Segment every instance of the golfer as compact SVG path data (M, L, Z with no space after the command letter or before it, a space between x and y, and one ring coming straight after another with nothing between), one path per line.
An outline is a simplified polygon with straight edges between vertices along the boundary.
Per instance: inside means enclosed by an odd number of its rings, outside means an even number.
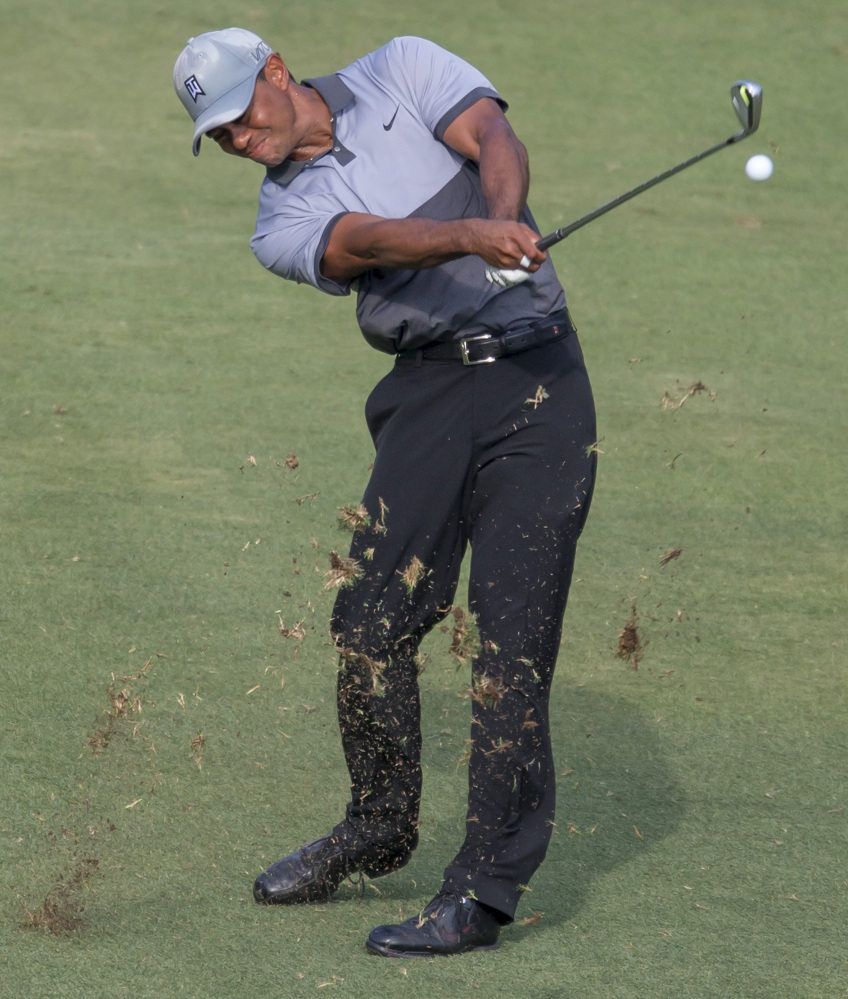
M377 453L363 501L368 519L355 534L330 626L339 652L338 715L352 790L345 817L329 834L280 859L259 876L253 889L257 902L285 904L324 901L355 871L376 879L406 864L415 848L422 786L417 650L424 635L452 610L463 555L471 547L468 635L476 641L470 689L469 787L465 837L444 873L442 888L418 917L373 929L365 946L379 955L406 957L493 948L546 852L554 821L555 775L550 742L549 696L577 543L589 508L595 473L593 400L576 333L552 262L535 245L539 234L526 204L529 182L528 155L505 117L506 104L490 82L472 66L427 40L399 37L334 74L296 82L280 55L249 30L231 28L191 38L175 64L174 88L194 122L193 151L197 155L204 138L265 168L252 249L262 264L276 274L337 296L355 293L357 322L368 344L394 359L366 402L366 419Z

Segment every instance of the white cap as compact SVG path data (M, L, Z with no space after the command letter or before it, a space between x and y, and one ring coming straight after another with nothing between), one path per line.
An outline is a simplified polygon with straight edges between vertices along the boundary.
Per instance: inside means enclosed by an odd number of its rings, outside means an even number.
M273 49L257 35L242 28L229 28L203 34L190 39L175 63L173 79L175 91L195 123L193 146L194 156L198 155L203 134L218 126L235 120L243 114L252 100L256 79Z

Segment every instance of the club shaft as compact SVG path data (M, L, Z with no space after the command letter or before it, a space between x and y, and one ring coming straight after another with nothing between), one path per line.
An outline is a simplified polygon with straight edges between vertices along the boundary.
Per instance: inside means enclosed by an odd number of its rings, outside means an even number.
M749 131L743 130L724 141L684 161L614 199L568 225L560 228L539 240L536 245L540 250L545 250L564 239L572 233L629 200L709 156L746 137Z

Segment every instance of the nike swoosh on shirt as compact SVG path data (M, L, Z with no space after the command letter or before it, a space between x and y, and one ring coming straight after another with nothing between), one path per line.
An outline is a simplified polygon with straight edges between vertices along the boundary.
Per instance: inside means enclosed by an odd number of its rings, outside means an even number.
M388 131L392 128L396 118L399 111L399 104L392 117L388 123L383 125L384 130Z

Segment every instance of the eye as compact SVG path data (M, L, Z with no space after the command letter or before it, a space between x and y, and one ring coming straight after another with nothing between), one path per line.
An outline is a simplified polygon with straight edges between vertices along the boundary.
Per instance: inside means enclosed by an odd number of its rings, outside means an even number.
M248 122L253 109L255 97L254 97L242 115L238 118L234 120L233 124L244 125Z

